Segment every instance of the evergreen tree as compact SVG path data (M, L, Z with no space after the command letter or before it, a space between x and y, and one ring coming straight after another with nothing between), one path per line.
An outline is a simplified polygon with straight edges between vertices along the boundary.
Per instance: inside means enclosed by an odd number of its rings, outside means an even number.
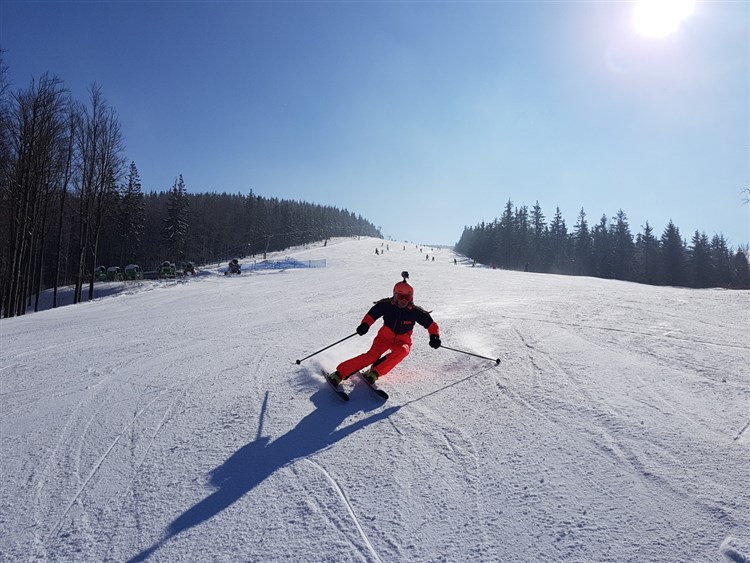
M488 226L487 238L485 240L485 246L487 254L486 262L496 265L501 258L500 255L501 251L500 250L504 245L502 238L502 233L499 225L499 221L496 217Z
M531 217L531 253L530 262L532 271L548 271L547 263L546 240L547 228L544 215L537 200L535 204L532 208Z
M466 255L468 257L472 257L473 255L472 249L474 241L475 235L474 228L472 227L465 226L461 236L459 240L455 246L455 251L460 254Z
M492 231L489 225L488 225L483 221L477 228L477 235L474 239L472 249L472 255L474 259L481 263L489 263L491 259L490 248L490 244L492 236Z
M713 266L714 279L711 285L721 287L730 287L732 280L732 257L726 240L723 235L713 235L711 242L710 253Z
M497 244L495 255L495 261L500 267L507 268L513 267L513 263L512 257L515 245L514 220L513 205L511 200L508 200L500 220L495 226Z
M711 287L715 278L714 271L714 266L711 259L710 248L710 244L705 232L701 233L696 230L691 241L690 258L690 284L692 287L703 288Z
M733 265L733 281L732 286L736 289L750 289L750 270L746 253L742 250L738 250L734 256Z
M164 220L164 226L162 230L162 238L165 249L168 254L174 261L178 262L183 260L185 256L186 244L188 225L188 200L186 194L184 182L181 173L176 180L169 194L167 206L167 216Z
M653 229L647 221L642 233L638 234L635 246L635 250L634 259L635 263L634 270L635 280L641 283L657 284L659 280L659 242L653 234Z
M683 286L686 284L685 269L685 246L678 229L670 219L661 239L662 255L664 271L664 276L663 281L666 285L675 286Z
M613 256L612 257L612 274L615 279L628 280L632 280L632 269L633 263L634 245L628 222L627 217L624 211L619 209L612 225L611 239Z
M592 250L595 276L603 278L613 278L612 257L609 224L606 215L602 215L599 223L595 225L592 231Z
M140 247L144 234L145 212L145 206L140 177L135 162L131 162L126 183L122 195L118 217L118 221L122 238L123 247L120 258L120 264L134 263L140 254Z
M581 207L572 237L573 247L574 273L581 275L593 275L594 272L592 256L593 252L591 234L589 229L585 211Z
M566 224L558 205L553 219L549 227L549 235L550 263L552 271L556 273L566 273L568 270L568 234Z
M529 220L529 214L528 207L525 205L515 211L514 227L515 233L515 239L514 254L512 258L512 267L521 268L529 261L529 249L531 234L531 228Z

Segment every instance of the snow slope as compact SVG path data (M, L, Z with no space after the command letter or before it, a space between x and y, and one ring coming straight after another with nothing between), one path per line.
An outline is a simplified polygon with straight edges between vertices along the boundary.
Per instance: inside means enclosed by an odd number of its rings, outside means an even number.
M1 561L590 561L749 561L750 553L750 292L652 287L621 282L474 268L448 250L419 249L414 244L389 242L385 254L374 255L382 240L341 239L287 253L302 259L326 258L327 268L199 278L157 285L91 302L0 321L0 531ZM327 389L319 372L367 348L375 332L348 340L297 365L295 361L353 332L374 299L388 296L402 269L410 270L417 303L433 311L445 345L502 360L500 364L447 350L428 348L426 331L416 327L412 354L381 382L391 399L381 405L364 385L354 383L349 404L342 403Z

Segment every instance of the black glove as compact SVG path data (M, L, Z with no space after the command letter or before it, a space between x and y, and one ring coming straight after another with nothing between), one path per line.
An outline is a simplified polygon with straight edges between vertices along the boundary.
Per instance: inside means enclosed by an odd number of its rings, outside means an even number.
M431 338L430 339L429 344L432 348L437 349L441 346L441 340L439 336L440 335L434 334L429 337Z
M368 331L369 330L369 326L367 323L363 322L357 327L356 332L357 334L361 336L365 335Z

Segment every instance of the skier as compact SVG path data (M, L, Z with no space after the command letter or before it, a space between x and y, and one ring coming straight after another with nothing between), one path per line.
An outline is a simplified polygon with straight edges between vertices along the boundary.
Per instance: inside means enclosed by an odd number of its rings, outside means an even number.
M368 351L340 363L335 371L327 376L334 387L351 375L370 365L372 366L364 375L370 383L374 383L378 378L387 374L410 353L412 342L411 335L416 322L425 328L430 336L429 345L436 350L441 344L438 325L432 318L429 312L413 303L414 288L407 282L409 272L402 272L403 281L396 283L393 289L393 296L376 301L355 331L361 336L365 335L376 320L382 317L384 322Z

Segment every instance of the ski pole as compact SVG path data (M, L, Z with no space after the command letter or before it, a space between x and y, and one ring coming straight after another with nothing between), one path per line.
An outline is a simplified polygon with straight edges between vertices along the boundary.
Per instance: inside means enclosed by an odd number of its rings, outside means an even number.
M295 360L298 366L303 361L340 343L358 334L355 332L330 345L323 348L309 355L304 358Z
M440 347L457 352L477 357L483 359L494 361L496 365L500 365L500 358L491 358L483 356L473 353L453 348L443 345Z

